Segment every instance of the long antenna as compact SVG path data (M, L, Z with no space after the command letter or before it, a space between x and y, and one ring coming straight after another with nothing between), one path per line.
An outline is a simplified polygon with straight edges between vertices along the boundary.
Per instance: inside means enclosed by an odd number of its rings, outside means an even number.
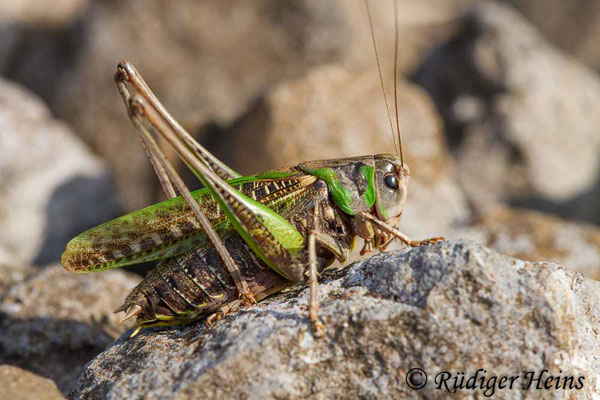
M395 112L398 141L398 145L402 167L404 166L403 157L401 138L400 131L399 119L398 102L398 91L397 78L398 72L397 68L398 60L398 1L394 0L394 16L395 34L394 57L394 69L393 73L394 79L394 90Z
M401 155L400 156L402 160L401 150L401 146L399 144L394 131L392 119L388 102L379 59L379 58L374 30L369 4L369 0L365 0L365 3L367 11L370 28L376 60L380 81L381 86L383 94L390 127L394 141L395 146L397 155Z

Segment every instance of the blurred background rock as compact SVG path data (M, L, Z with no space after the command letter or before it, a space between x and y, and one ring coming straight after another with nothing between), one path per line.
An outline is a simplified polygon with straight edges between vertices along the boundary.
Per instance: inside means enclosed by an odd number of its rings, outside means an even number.
M67 241L78 233L118 215L162 200L159 186L112 82L117 62L125 58L134 63L163 103L195 137L238 171L244 174L309 160L394 151L377 74L363 0L225 0L219 1L109 0L0 1L0 269L0 326L13 326L10 338L23 336L43 343L31 354L29 363L15 361L20 348L0 341L0 360L53 379L65 393L69 380L56 378L57 371L71 377L122 328L109 315L139 278L125 272L73 277L55 265ZM412 171L411 194L400 229L417 238L434 235L475 239L501 252L528 260L556 260L597 280L600 276L600 53L600 3L592 0L560 1L399 0L399 108L404 150ZM373 0L371 4L384 75L391 93L394 19L391 1ZM55 309L28 307L33 298L52 298L56 309L72 310L77 292L67 289L63 296L50 293L66 282L73 286L106 285L120 290L99 290L91 308L77 308L70 317L53 315ZM50 372L39 361L47 357L66 367ZM52 318L52 332L38 336L40 324ZM83 333L81 341L59 334L71 328ZM46 288L34 277L41 272Z

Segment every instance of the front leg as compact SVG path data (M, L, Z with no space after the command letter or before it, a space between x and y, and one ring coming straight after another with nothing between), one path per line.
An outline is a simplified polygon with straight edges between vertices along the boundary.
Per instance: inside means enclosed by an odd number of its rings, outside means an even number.
M343 262L347 260L349 256L349 251L336 240L329 235L316 231L312 231L308 237L308 257L309 261L308 268L309 298L309 316L315 337L320 338L324 336L323 325L318 316L319 303L318 300L318 269L316 247L317 243L331 252L339 261Z
M387 233L392 235L393 237L400 240L405 244L412 247L418 247L433 244L444 241L446 239L443 237L433 237L428 239L420 240L412 240L406 235L399 231L399 230L380 220L374 216L368 213L363 212L360 216L365 220L370 222L378 228ZM387 247L388 243L384 243L382 248Z
M309 287L309 316L314 334L316 337L320 338L324 336L323 328L323 324L318 318L318 310L319 306L318 297L318 274L317 267L316 244L316 235L314 232L309 235L308 242L309 268L309 281L308 279Z

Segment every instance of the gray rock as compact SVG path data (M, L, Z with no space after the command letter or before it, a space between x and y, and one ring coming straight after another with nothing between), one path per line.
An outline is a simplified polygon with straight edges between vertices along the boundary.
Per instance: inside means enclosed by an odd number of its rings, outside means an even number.
M60 266L56 265L39 270L35 268L7 268L2 271L12 272L3 277L0 288L0 364L9 364L18 366L39 375L52 379L64 394L68 391L86 363L105 348L124 331L123 325L118 323L118 316L113 313L121 304L127 293L139 282L140 278L122 271L110 271L106 273L85 275L69 273Z
M23 265L44 264L58 260L65 245L73 236L118 214L119 206L109 172L101 161L95 157L65 124L53 118L44 104L36 97L15 84L0 80L0 255L6 254Z
M482 215L468 229L458 229L452 237L469 237L503 254L529 261L555 261L567 266L571 270L581 273L593 279L600 280L600 230L597 226L563 219L547 214L536 211L511 207L499 206L492 208Z
M496 388L496 393L505 398L546 398L589 397L597 390L600 359L597 325L600 317L600 284L553 263L531 263L503 256L474 243L458 241L405 251L382 254L325 276L320 291L321 315L326 327L326 338L314 339L307 318L307 289L302 285L227 317L209 328L200 323L181 328L143 331L134 338L123 337L88 364L69 397L74 399L257 398L448 398L449 392L436 389L435 376L442 371L474 373L480 368L486 369L486 379L504 374L519 376L514 390ZM544 368L553 375L585 377L582 390L521 390L528 380L523 371L535 371L537 377ZM418 392L409 389L405 380L410 368L421 368L430 375L426 387ZM456 398L481 397L485 389L465 390L456 393Z
M407 73L414 70L428 53L442 41L447 40L456 30L458 17L482 0L398 0L398 25L399 47L398 68L401 73ZM341 36L336 38L343 54L335 62L342 62L348 66L360 67L371 66L375 64L372 39L367 17L364 1L356 0L328 0L336 5L341 21ZM392 2L370 1L370 6L379 52L379 56L386 75L391 75L390 67L393 65L395 21Z
M600 3L595 0L573 0L569 1L557 0L546 0L542 2L526 0L507 0L540 30L544 36L567 53L575 56L597 70L600 70L600 51L596 40L600 32Z
M564 55L543 39L533 26L508 7L493 2L477 6L465 20L455 37L432 54L416 76L416 80L432 95L445 121L449 138L458 160L457 174L471 201L481 210L501 199L558 213L564 216L581 218L596 222L600 222L600 207L596 197L600 190L599 166L600 162L600 81L596 74L571 57Z

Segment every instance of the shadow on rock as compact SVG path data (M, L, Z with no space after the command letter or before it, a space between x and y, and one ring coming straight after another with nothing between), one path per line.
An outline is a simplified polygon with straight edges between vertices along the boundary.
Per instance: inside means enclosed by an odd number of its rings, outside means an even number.
M11 318L4 313L0 313L0 328L3 332L0 336L0 364L10 364L48 378L55 382L63 394L66 394L82 371L85 364L102 351L115 339L98 324L89 324L79 321L66 319L38 318L21 319Z
M514 198L508 203L514 206L528 208L542 211L563 216L585 222L591 222L600 225L600 169L596 182L590 189L564 201L556 201L540 196L531 196L523 198Z
M80 45L78 41L83 32L83 25L81 19L76 19L69 24L61 26L52 26L12 25L4 23L1 27L12 34L13 43L6 55L6 62L1 67L0 74L11 80L19 82L51 104L51 100L64 81L58 78L72 66L77 58Z
M97 176L75 176L55 189L46 206L46 237L38 253L33 261L34 265L44 265L58 260L68 241L79 233L118 216L119 204L115 193L111 176L107 173Z

